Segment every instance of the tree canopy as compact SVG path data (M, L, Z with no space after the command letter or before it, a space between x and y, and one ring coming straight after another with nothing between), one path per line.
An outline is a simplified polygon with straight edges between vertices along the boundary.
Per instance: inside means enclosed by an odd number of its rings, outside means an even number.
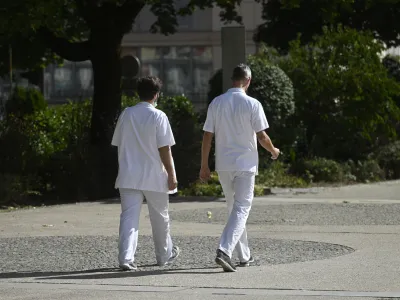
M290 43L289 55L280 62L280 66L286 72L293 82L295 89L297 123L305 129L305 141L309 152L313 155L345 160L349 158L360 159L363 154L371 153L372 149L396 137L396 133L394 124L400 120L400 108L396 105L395 100L400 94L400 84L390 77L379 56L383 49L382 43L375 40L372 34L368 32L360 32L353 29L339 27L331 29L324 28L322 35L314 37L312 42L305 46L301 46L300 41L296 40Z
M317 34L321 34L323 26L336 26L339 24L358 30L368 30L374 33L375 38L385 42L388 47L400 45L400 0L269 0L267 1L262 1L263 5L262 17L265 22L259 27L254 39L260 42L264 42L269 45L283 51L287 51L289 47L289 42L296 39L298 34L301 33L301 43L306 44L311 41L313 36Z
M240 22L241 18L234 9L242 0L213 1L209 0L195 0L185 1L187 5L183 7L176 5L178 1L146 0L21 0L4 0L0 6L0 44L8 51L8 44L15 45L16 53L22 48L27 56L23 57L17 56L16 61L21 62L20 65L30 67L36 65L39 59L43 61L42 57L48 57L45 52L46 47L65 59L73 61L89 60L93 45L92 40L98 35L107 36L118 42L122 36L130 31L137 15L147 4L157 18L150 31L154 33L159 32L166 35L175 33L177 26L177 17L191 14L197 9L204 9L216 5L222 8L221 17L223 21L235 20ZM5 57L1 49L1 57Z

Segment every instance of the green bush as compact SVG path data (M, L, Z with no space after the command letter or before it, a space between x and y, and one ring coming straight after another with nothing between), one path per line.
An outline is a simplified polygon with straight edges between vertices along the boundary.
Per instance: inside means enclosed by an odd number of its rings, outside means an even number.
M400 56L386 55L382 62L386 69L387 69L389 76L395 80L396 80L396 82L400 84ZM393 122L393 126L395 126L397 131L397 135L400 135L400 122L399 120L395 120L391 122ZM394 97L393 98L397 106L400 108L400 95L398 95Z
M395 142L385 146L379 149L378 148L377 159L380 165L384 171L387 179L400 179L400 141Z
M213 172L211 175L211 179L207 183L203 183L198 180L189 185L190 186L179 191L180 196L199 196L220 197L218 198L224 197L222 187L219 182L217 173ZM264 186L256 184L254 190L255 196L260 196L264 195Z
M350 161L346 164L344 165L349 167L351 173L354 177L353 179L358 182L372 182L382 180L386 177L385 176L384 172L377 161L369 159L370 160L356 162Z
M183 188L187 187L198 178L200 167L201 140L202 132L199 123L199 119L197 114L194 110L193 104L189 99L182 96L178 96L174 97L164 97L158 101L158 108L166 113L170 121L175 138L176 144L172 149L179 185L179 187Z
M269 165L269 167L260 170L258 176L256 176L256 184L265 187L272 187L293 188L306 187L308 184L303 178L294 176L289 173L289 168L279 161L275 161Z
M92 189L96 187L95 179L95 174L100 166L96 165L93 157L91 156L90 147L89 135L92 105L90 100L86 100L81 102L72 102L52 108L47 111L47 119L50 125L47 129L47 134L51 139L51 144L56 146L41 169L42 175L46 183L48 191L52 198L61 200L70 199L80 200L87 199L91 193Z
M310 160L299 160L292 164L290 171L292 173L303 178L307 181L312 182L325 182L329 183L336 182L343 182L347 181L349 175L348 170L345 170L343 166L339 163L335 161L323 158L317 158Z
M96 168L87 166L90 160L87 149L89 144L88 139L91 111L91 101L86 101L51 107L18 117L13 114L9 115L0 123L0 143L6 146L0 147L0 174L10 174L22 182L27 178L36 178L35 182L29 179L29 188L38 192L52 195L53 198L78 199L82 194L86 194L91 172L96 172ZM25 197L21 197L21 201L25 201ZM27 186L25 183L19 186Z
M33 176L26 176L18 175L14 174L0 173L0 209L6 208L10 206L14 207L28 205L34 196L39 196L42 194L36 189L40 184L40 178Z
M395 138L396 134L393 123L400 119L400 111L393 100L400 94L400 84L388 76L387 71L382 64L378 54L382 52L384 46L374 38L373 34L339 27L334 29L324 29L323 34L314 38L313 42L306 46L302 46L299 39L291 43L289 54L286 59L282 59L279 65L292 80L295 88L296 114L296 123L305 129L305 140L307 155L314 157L324 157L344 161L348 159L359 160L365 160L373 149Z
M43 96L41 92L35 89L30 88L28 89L17 87L13 92L11 98L6 102L5 106L5 110L7 115L12 115L20 117L26 115L30 115L36 112L45 110L47 107L47 103Z
M288 188L294 188L305 187L308 185L305 180L299 177L296 177L288 173L288 168L282 163L277 161L272 164L268 168L260 170L258 176L256 176L256 181L254 191L255 196L263 196L265 193L265 188L277 187ZM211 179L206 184L199 181L194 182L187 188L180 191L180 195L185 196L206 196L223 197L223 193L222 188L219 182L217 172L212 172Z

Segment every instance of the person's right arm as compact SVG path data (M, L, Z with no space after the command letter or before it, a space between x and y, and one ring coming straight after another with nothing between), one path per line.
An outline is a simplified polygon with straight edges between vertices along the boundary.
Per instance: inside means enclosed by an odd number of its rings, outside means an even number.
M175 170L174 165L171 148L170 146L165 146L160 148L158 148L161 160L167 172L168 176L168 182L169 190L173 190L178 187L177 186L177 182Z
M203 128L204 132L202 144L201 155L201 167L199 176L201 181L206 181L210 179L211 173L209 166L209 156L212 145L212 142L215 130L215 123L213 109L213 101L208 107L206 120Z

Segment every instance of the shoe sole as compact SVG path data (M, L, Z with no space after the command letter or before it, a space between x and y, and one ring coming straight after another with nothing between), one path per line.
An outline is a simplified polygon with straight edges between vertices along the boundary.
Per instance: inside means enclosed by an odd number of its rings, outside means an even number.
M136 268L134 267L119 266L121 267L119 268L123 271L133 271L137 270L137 266Z
M245 263L240 263L236 266L241 267L250 267L250 265L254 263L254 259L251 260Z
M225 272L235 272L238 271L234 268L228 263L222 259L218 257L217 257L215 261L218 265L220 265Z

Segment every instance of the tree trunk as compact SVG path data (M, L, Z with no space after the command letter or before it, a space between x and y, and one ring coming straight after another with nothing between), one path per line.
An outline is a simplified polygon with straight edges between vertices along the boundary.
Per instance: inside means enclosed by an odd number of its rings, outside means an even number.
M114 125L120 111L121 103L121 91L120 84L121 78L120 55L120 45L105 45L102 43L96 47L96 48L92 54L92 64L94 75L93 111L91 125L91 143L94 145L110 145L111 139L113 133Z
M107 38L107 35L103 33L92 37L91 41L92 47L91 59L94 77L94 86L93 103L90 138L91 142L90 156L92 169L91 176L90 198L95 199L115 196L114 182L116 178L118 168L116 150L111 145L111 141L115 124L117 120L121 105L121 90L120 85L121 77L120 54L120 48L122 37L116 40L114 34L113 38Z

